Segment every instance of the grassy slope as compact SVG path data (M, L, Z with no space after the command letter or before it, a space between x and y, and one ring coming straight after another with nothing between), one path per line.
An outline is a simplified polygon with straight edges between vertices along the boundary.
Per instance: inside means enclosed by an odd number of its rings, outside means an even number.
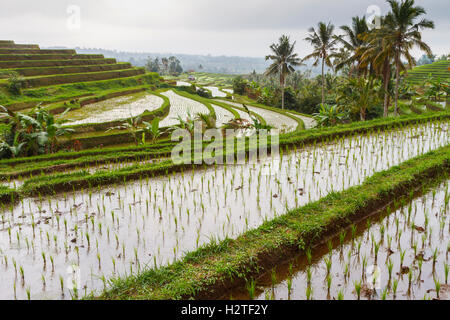
M423 84L423 81L427 79L430 73L436 77L441 77L442 80L450 81L450 70L449 72L450 64L450 60L446 60L444 61L439 61L432 64L425 65L414 68L408 72L406 79L409 83L416 84Z
M23 94L20 96L12 96L6 93L5 89L0 88L0 104L8 106L14 104L21 104L25 105L15 109L25 109L30 107L27 103L32 105L41 102L47 103L48 104L72 99L95 94L101 91L110 90L118 90L130 87L135 87L143 85L154 85L158 83L160 79L158 74L154 73L147 73L147 74L124 78L89 82L83 82L71 84L57 85L35 89L31 89L23 90Z

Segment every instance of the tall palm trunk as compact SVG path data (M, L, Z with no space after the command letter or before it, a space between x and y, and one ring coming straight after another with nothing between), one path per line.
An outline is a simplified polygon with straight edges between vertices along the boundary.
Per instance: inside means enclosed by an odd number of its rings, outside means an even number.
M325 102L325 86L324 71L325 57L323 57L322 60L322 104L326 103Z
M280 81L282 93L281 92L282 96L282 110L286 109L285 108L285 77L281 72L280 77Z
M384 117L388 117L389 107L389 92L388 94L390 76L391 72L390 73L389 59L386 59L384 65L383 75L384 89L385 93L384 94Z
M400 74L399 70L400 68L400 64L399 53L397 53L396 56L396 75L395 94L395 104L394 115L397 116L398 114L398 108L399 90L399 78Z

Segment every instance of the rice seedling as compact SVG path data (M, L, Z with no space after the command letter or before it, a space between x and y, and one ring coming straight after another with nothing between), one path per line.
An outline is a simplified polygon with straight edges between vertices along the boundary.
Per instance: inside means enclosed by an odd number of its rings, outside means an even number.
M361 282L356 281L355 280L354 285L355 292L357 296L357 300L360 300L361 296L361 288L362 290Z
M444 261L444 266L445 280L445 284L448 284L448 279L449 269L449 265L445 262Z
M250 300L254 300L255 296L255 291L256 285L254 280L253 279L249 281L246 286L248 292L249 298Z
M270 174L275 174L274 180L262 173L263 163L249 166L224 168L217 166L210 169L168 175L162 178L143 178L133 183L127 178L123 184L112 185L107 192L97 185L85 190L56 196L40 197L40 203L25 198L14 207L0 210L0 223L10 227L11 236L5 235L5 242L20 243L22 252L30 251L35 244L37 252L45 252L42 261L43 270L52 255L54 262L52 268L57 274L65 271L62 261L75 258L84 269L96 269L98 262L97 254L102 254L107 247L117 263L103 263L101 267L106 276L127 270L130 260L137 261L133 249L138 249L138 260L148 259L148 254L161 265L165 265L187 252L203 245L208 237L215 235L223 239L227 236L232 238L249 229L257 227L265 220L269 220L286 212L286 208L298 207L329 193L333 188L337 191L355 184L372 174L389 166L387 159L400 148L405 151L389 162L395 164L422 152L415 145L404 143L406 136L400 129L390 131L346 138L337 138L335 145L319 144L309 149L299 148L296 155L283 151L283 161L270 161ZM436 145L445 143L445 139L428 142L429 137L437 136L428 125L416 126L418 131L427 133L416 145L424 143ZM15 227L10 211L14 211L14 217L22 217L22 210L36 213L23 221L29 224L29 232L25 226L21 232ZM51 219L45 224L45 218L49 213L54 212L56 207L61 214L61 229L58 233L58 218ZM358 254L368 254L361 239L356 239L356 231L352 230L352 238L359 242ZM223 209L225 194L228 201L236 204L231 211ZM89 289L101 288L101 281L94 280L89 285ZM30 260L20 260L13 254L19 265L29 266ZM36 276L26 274L27 284L32 284ZM41 289L41 280L37 274L39 287L30 287L35 292ZM345 166L339 166L337 159L342 156ZM109 243L109 229L116 245ZM34 239L29 247L25 245L32 235ZM348 268L351 272L354 268L349 259ZM58 248L63 244L65 249L62 254ZM243 186L237 192L234 184ZM156 244L145 248L145 242ZM429 226L434 218L429 214ZM89 226L84 225L88 214ZM387 224L384 231L389 235ZM357 149L348 149L349 144ZM277 193L278 198L269 197ZM91 218L91 212L95 212L95 216ZM48 290L56 286L48 285ZM143 160L135 159L129 163ZM290 176L292 184L286 179ZM34 224L29 223L34 218ZM344 268L346 263L339 267Z
M437 299L440 299L440 295L441 285L439 279L435 278L434 279L435 289L436 291Z

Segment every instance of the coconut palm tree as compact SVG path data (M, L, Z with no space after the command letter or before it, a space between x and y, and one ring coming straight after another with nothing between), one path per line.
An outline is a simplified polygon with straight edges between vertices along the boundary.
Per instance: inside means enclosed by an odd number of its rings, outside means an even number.
M344 25L339 28L344 32L344 36L334 36L343 46L344 51L337 55L338 59L337 64L334 66L337 72L345 66L350 66L350 76L354 71L361 72L360 67L360 55L361 49L366 46L366 42L363 37L370 31L365 17L361 18L357 16L352 18L352 25L350 26Z
M375 29L363 36L366 45L360 48L359 47L360 64L361 68L372 68L382 80L384 93L384 100L383 104L384 110L384 117L388 116L390 96L391 97L389 88L391 81L391 77L393 73L391 62L393 61L393 53L392 48L385 47L383 41L384 37L391 31L385 28ZM383 17L382 24L384 19ZM402 63L401 67L403 67Z
M400 72L402 68L402 58L406 59L409 69L415 65L415 61L410 52L413 47L417 47L430 56L432 53L430 48L426 43L422 41L422 36L420 30L425 29L434 29L434 22L421 17L427 13L424 8L419 6L415 6L415 0L403 0L399 2L396 0L387 0L391 8L391 10L385 18L384 30L383 47L387 50L393 52L395 67L395 115L398 115L398 102L399 92Z
M295 71L294 67L302 65L301 60L298 56L294 51L296 42L292 43L291 44L289 36L284 35L279 38L279 42L276 44L272 44L270 48L274 54L266 56L266 60L272 60L273 62L266 71L265 74L267 76L272 76L279 75L280 79L280 83L282 91L282 110L285 106L285 85L287 76Z
M309 42L314 48L314 51L303 59L303 61L313 58L315 59L314 66L318 66L320 59L322 63L322 104L326 103L325 102L325 92L324 69L325 65L333 69L333 65L331 61L332 56L335 54L335 48L338 41L337 37L334 37L334 26L330 23L326 24L323 22L319 22L317 30L316 31L313 27L309 29L310 34L305 40Z

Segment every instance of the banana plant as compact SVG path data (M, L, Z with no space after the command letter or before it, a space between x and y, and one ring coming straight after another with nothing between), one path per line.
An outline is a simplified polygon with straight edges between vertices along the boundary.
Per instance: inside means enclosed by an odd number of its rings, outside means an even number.
M341 110L339 106L335 105L321 104L320 107L319 113L315 113L313 116L317 121L319 126L334 126L338 124L339 123L341 123L346 119L347 115Z
M160 118L157 117L153 119L151 123L143 121L144 128L144 132L149 134L151 137L152 143L156 143L155 142L163 133L163 132L160 128ZM145 139L145 133L143 136L143 139Z
M9 151L12 155L13 158L19 157L22 152L23 148L26 144L25 142L19 142L19 133L16 133L14 139L13 143L14 144L10 145L5 141L1 141L0 144L0 151Z
M138 134L140 130L140 126L142 122L142 118L141 116L137 116L135 117L131 117L129 118L119 126L112 127L107 130L107 132L114 130L127 130L131 134L136 145L139 145L141 141L139 139Z

